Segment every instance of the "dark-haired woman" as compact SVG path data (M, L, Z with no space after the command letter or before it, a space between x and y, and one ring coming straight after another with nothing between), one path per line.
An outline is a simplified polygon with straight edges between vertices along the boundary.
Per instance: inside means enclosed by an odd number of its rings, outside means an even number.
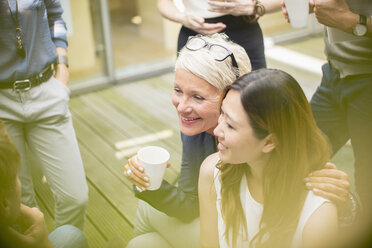
M308 102L300 86L293 77L279 70L265 69L247 74L228 87L223 96L219 121L214 133L218 141L218 152L208 157L203 163L199 180L199 192L201 231L201 247L329 247L335 240L338 228L337 211L335 205L325 198L317 196L303 186L303 178L312 171L321 169L328 160L330 155L326 139L316 125Z

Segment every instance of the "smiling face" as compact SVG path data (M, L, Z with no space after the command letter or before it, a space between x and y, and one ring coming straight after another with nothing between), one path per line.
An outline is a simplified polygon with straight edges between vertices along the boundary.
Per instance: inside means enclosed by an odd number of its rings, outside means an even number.
M267 139L265 138L261 140L254 136L254 131L249 122L249 118L241 103L240 96L240 92L235 90L230 90L223 101L221 108L221 114L218 121L218 125L214 131L215 136L218 138L218 147L220 159L224 163L236 164L245 163L252 164L262 159L267 147Z
M177 110L180 122L180 129L183 134L190 136L205 132L212 133L217 124L219 115L219 110L218 106L220 94L221 92L215 87L210 84L206 81L183 69L179 68L176 71L175 76L174 91L172 97L172 102Z

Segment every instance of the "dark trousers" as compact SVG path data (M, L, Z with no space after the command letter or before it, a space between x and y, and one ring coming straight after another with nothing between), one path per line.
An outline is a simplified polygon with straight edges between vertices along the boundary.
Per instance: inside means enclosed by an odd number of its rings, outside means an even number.
M220 32L226 34L234 42L242 46L246 51L249 57L252 66L252 70L254 70L262 68L266 68L266 62L264 52L264 45L262 31L258 23L257 22L251 23L244 21L242 17L238 16L227 15L221 17L206 19L205 22L209 23L213 23L222 22L226 24L226 28ZM193 36L197 34L196 32L183 26L182 27L179 34L178 41L177 51L180 51L181 49L186 43L189 36Z
M334 153L338 151L347 141L350 137L353 148L355 159L355 178L356 190L360 198L366 216L372 217L372 74L365 74L349 76L341 79L339 72L331 67L329 63L322 66L323 74L321 84L316 91L311 100L311 105L315 119L320 129L329 137Z

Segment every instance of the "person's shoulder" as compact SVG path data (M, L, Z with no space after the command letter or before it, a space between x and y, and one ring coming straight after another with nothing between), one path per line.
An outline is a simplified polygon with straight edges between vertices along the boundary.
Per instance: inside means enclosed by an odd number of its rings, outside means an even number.
M314 195L313 200L318 201L318 205L309 218L306 223L303 230L303 239L304 247L326 247L332 244L335 240L337 235L338 225L337 209L335 205L331 202L319 196Z
M201 166L200 173L200 177L204 179L212 179L213 181L214 176L214 172L216 168L216 166L219 160L219 157L218 152L217 152L208 156L203 162Z

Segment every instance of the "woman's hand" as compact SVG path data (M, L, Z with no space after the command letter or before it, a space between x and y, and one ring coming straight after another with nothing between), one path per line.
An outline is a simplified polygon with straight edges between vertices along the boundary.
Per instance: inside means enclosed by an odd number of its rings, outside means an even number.
M150 185L150 181L149 176L145 174L144 169L139 163L137 158L137 154L129 159L128 160L128 164L125 165L124 170L124 175L138 188L143 191L145 191Z
M255 14L255 10L256 0L229 0L223 1L209 0L208 3L211 7L208 9L210 12L214 12L228 14L236 16L245 15L253 15Z
M337 169L335 165L331 163L327 163L324 169L318 170L309 174L309 176L304 179L307 188L312 191L317 195L321 196L328 199L332 201L337 205L339 204L343 204L350 198L348 197L350 189L349 175L342 171Z
M183 19L183 20L182 24L186 27L200 34L207 35L211 35L219 32L226 28L226 25L221 22L215 23L205 23L205 22L204 18L197 16L192 15L188 15L186 14Z

